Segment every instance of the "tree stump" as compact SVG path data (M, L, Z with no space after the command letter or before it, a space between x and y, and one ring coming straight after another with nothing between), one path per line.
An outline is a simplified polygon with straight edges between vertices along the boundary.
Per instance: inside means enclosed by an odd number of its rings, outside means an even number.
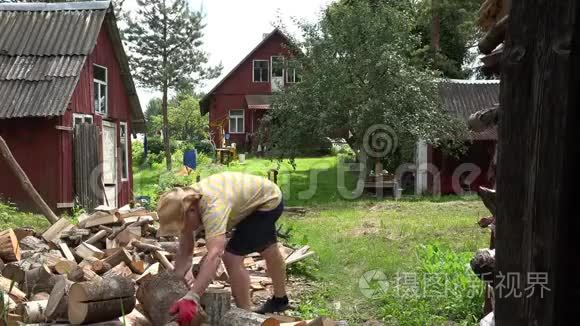
M100 279L90 282L75 283L70 287L68 307L68 318L72 324L77 324L94 323L111 320L119 317L133 310L135 305L135 289L133 281L125 278L117 277L105 279Z
M0 258L6 263L10 262L19 261L21 258L20 248L19 243L15 234L12 229L8 229L0 232Z
M231 293L230 289L223 288L225 289L208 289L204 294L201 299L201 304L208 318L207 322L211 325L217 325L223 317L231 308Z
M169 313L170 306L184 296L188 290L183 280L172 273L164 272L144 280L139 287L137 294L137 298L141 304L145 314L151 321L153 325L164 325L172 319Z

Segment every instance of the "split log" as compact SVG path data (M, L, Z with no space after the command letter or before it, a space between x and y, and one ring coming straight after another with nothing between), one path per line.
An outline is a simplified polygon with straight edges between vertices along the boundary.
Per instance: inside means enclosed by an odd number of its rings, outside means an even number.
M0 135L0 155L3 157L14 176L16 176L20 183L22 187L27 193L38 207L42 213L47 219L51 224L55 224L58 220L58 218L46 203L40 195L36 190L31 182L12 154L9 148L4 139Z
M496 190L483 187L480 187L478 193L479 196L482 200L484 204L489 210L493 216L496 216Z
M30 300L28 301L37 301L48 300L50 294L46 292L40 292L31 296Z
M173 271L174 267L171 263L163 253L159 251L155 251L154 250L153 255L158 262L168 271Z
M83 258L84 259L91 258L89 257L94 257L98 259L102 259L104 256L104 252L92 245L85 242L84 242L79 245L79 246L75 248L75 252L78 256Z
M102 225L113 224L119 222L119 221L115 215L110 213L97 211L89 216L77 225L82 228L89 228L98 226Z
M294 263L305 259L315 254L314 252L309 252L310 248L309 246L303 246L303 247L297 250L296 250L285 259L286 266Z
M141 305L145 314L151 321L153 325L164 325L170 321L171 317L169 313L169 309L173 303L182 298L188 291L183 279L178 277L172 273L164 272L146 279L142 282L137 291L137 298Z
M68 306L68 295L70 287L74 283L61 276L56 283L51 292L47 304L45 314L47 319L55 321L65 320L69 317L67 316Z
M481 279L487 282L494 282L495 258L495 250L485 249L480 249L472 259L470 265L475 274Z
M92 245L96 243L107 236L108 232L105 230L100 230L100 231L96 233L84 242Z
M485 54L489 54L501 44L505 39L506 32L509 20L509 15L499 20L488 32L479 42L478 47L481 53Z
M20 248L23 250L29 250L42 251L46 251L50 250L50 248L45 242L40 239L35 237L36 236L26 236L19 241Z
M111 269L103 274L102 277L106 279L108 278L117 277L129 277L133 275L133 273L130 268L129 268L125 262L121 262Z
M43 300L39 301L31 301L22 303L16 308L16 313L22 316L22 321L27 324L40 323L44 322L47 320L45 312L47 306L48 300Z
M21 255L19 243L17 237L12 229L8 229L0 232L0 258L4 263L18 261L21 259Z
M91 264L99 260L98 258L94 257L89 257L87 258L82 260L78 265L79 267L86 268L90 268Z
M498 112L499 108L497 105L496 107L485 109L477 112L471 115L468 120L468 126L471 131L478 132L482 132L493 127L497 125L498 121Z
M102 278L94 272L89 268L83 268L79 266L77 266L77 267L70 271L67 276L70 281L77 282L92 281L99 280Z
M14 228L13 230L18 240L19 241L26 237L31 236L36 236L37 234L34 228L30 227L21 227L19 228Z
M26 271L25 276L24 287L27 294L32 295L37 293L44 292L50 293L55 284L57 280L56 275L52 274L50 269L47 265L43 265L37 268Z
M130 244L138 250L148 253L155 251L163 251L163 248L160 246L158 246L151 244L144 243L140 241L136 240L132 241Z
M89 236L91 233L89 229L81 228L72 228L74 229L67 230L61 233L61 238L65 238L63 239L74 237L82 237Z
M113 231L113 229L109 227L102 225L101 225L97 228L100 230L106 231L108 233L106 234L111 234Z
M223 317L219 325L222 326L261 326L262 324L267 318L265 315L258 314L253 312L241 309L236 307L232 307Z
M2 276L15 282L21 284L24 282L25 278L25 271L22 267L20 263L16 262L6 264L4 268L2 270Z
M112 266L108 263L100 260L97 260L90 265L90 269L98 275L101 275L105 273L110 270L111 270Z
M136 282L139 286L147 277L150 277L158 274L159 272L160 264L156 262L148 267L136 280Z
M78 266L76 262L67 259L63 259L56 264L54 268L57 273L61 275L64 275L69 273L73 270Z
M208 289L201 298L200 303L207 316L207 322L211 325L217 325L223 317L231 308L231 293L230 289L224 289Z
M140 227L147 224L151 223L155 220L150 216L142 216L144 217L139 217L139 218L136 222L123 224L120 228L116 230L106 238L110 239L108 240L112 240L114 239L122 232L131 227Z
M159 242L159 247L161 247L163 251L166 251L174 254L178 252L179 244L178 242Z
M60 242L60 237L62 233L71 229L74 227L66 218L61 218L44 232L42 235L42 237L45 241L50 242L57 244Z
M114 267L120 263L125 262L128 266L131 262L132 258L127 250L123 248L118 248L116 252L110 256L105 258L103 261L109 264L113 267Z
M135 289L133 281L126 278L118 277L113 277L105 280L100 279L90 282L75 283L70 287L68 307L68 315L69 319L72 324L81 324L102 322L114 319L122 316L124 312L129 312L133 310L135 306Z
M59 245L64 257L67 259L67 260L76 262L75 256L74 255L67 244L65 242L61 242Z
M3 277L0 277L0 291L7 293L12 296L15 301L19 302L23 301L26 297L26 293L22 291L15 285L13 281Z

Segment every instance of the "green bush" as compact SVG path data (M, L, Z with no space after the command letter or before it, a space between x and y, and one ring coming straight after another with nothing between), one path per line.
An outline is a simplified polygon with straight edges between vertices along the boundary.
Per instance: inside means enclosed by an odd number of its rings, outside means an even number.
M475 276L467 265L473 253L457 253L448 248L437 245L420 246L418 251L419 263L419 268L411 273L398 275L395 282L391 282L389 288L381 299L382 305L381 312L388 325L443 325L452 322L458 325L475 325L481 316L484 293L484 283ZM413 282L409 282L410 277Z
M139 141L133 141L132 144L132 163L133 167L138 167L145 163L144 149L144 145L143 142Z

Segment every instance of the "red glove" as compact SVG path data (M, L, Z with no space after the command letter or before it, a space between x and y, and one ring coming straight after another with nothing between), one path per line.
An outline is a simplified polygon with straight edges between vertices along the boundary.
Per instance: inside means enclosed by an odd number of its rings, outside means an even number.
M188 292L188 294L178 301L172 305L169 312L173 315L176 315L176 320L180 326L189 326L194 318L198 314L199 308L199 297L196 293Z

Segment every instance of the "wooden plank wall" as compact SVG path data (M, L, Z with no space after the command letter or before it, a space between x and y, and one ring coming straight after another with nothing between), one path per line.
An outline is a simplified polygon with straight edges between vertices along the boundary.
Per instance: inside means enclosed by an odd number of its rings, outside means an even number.
M80 124L75 126L74 147L74 172L75 196L79 204L88 211L92 211L96 207L102 203L103 193L101 181L101 167L99 164L99 153L98 151L99 137L97 126L93 124Z

